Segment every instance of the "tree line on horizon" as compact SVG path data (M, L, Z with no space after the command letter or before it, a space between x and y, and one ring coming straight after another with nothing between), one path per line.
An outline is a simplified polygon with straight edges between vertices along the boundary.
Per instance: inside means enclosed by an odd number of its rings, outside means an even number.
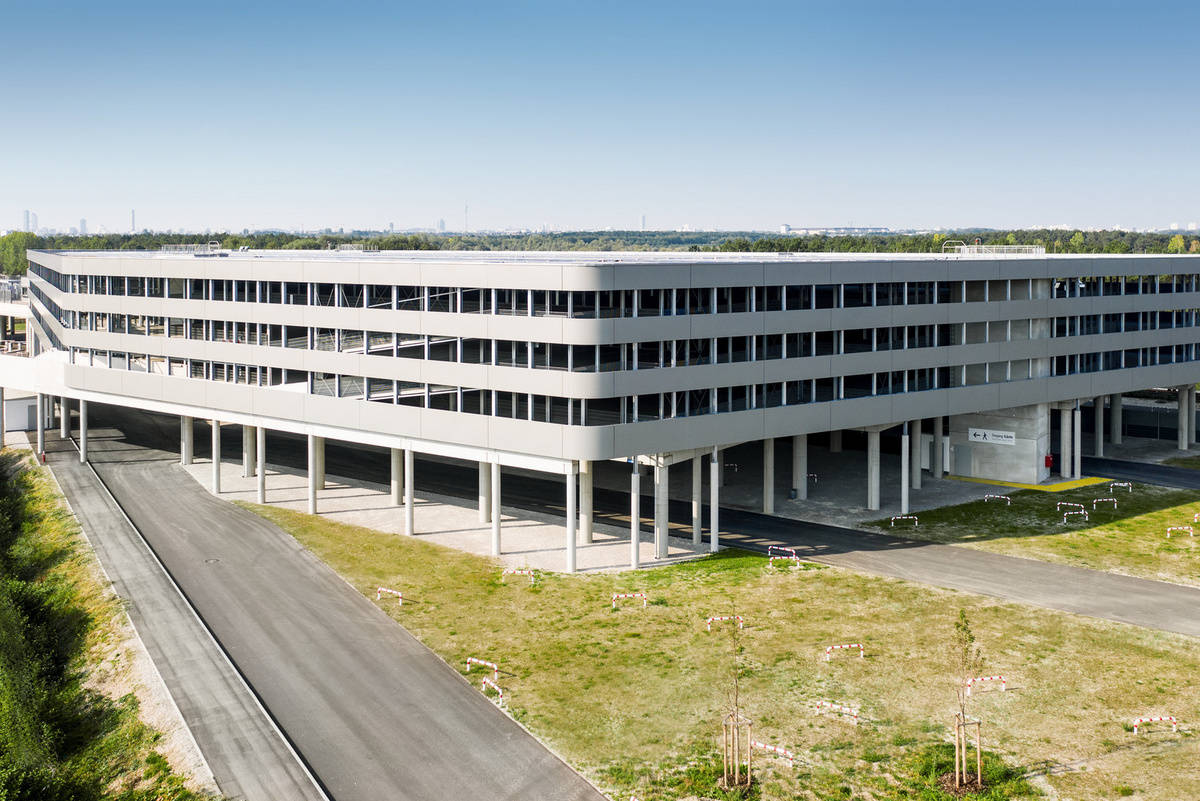
M878 234L847 236L804 235L790 236L756 232L684 232L650 231L568 232L525 234L378 234L360 233L305 236L282 232L243 234L219 233L208 235L155 233L40 236L29 232L14 232L0 237L0 269L6 275L23 275L27 269L26 250L67 250L156 251L163 245L218 241L224 249L333 249L346 244L367 244L382 250L540 251L551 250L592 251L637 251L668 250L702 252L861 252L902 253L940 252L944 244L955 240L992 245L1042 245L1048 253L1106 254L1200 253L1200 235L1193 233L1144 233L1128 231L1040 230L968 230L922 234Z

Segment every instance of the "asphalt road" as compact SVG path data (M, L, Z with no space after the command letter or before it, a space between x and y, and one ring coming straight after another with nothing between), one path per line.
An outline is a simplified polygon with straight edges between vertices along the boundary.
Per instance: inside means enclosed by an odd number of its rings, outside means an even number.
M162 560L239 669L335 801L478 799L556 799L601 801L604 796L491 703L480 692L284 532L258 516L211 496L175 464L177 454L144 447L105 427L115 422L173 446L178 434L178 419L107 408L95 409L88 452L94 467Z
M250 801L318 801L323 797L190 607L89 468L79 464L77 453L69 442L47 436L47 460L119 596L125 600L127 612L209 767L221 792L229 798Z
M1079 614L1200 637L1200 589L956 547L771 516L735 509L721 508L722 543L765 553L770 545L793 547L803 558L817 562ZM117 424L131 441L177 453L178 419L104 406L96 411L107 424ZM327 442L326 472L387 484L390 460L384 450ZM507 507L563 514L562 481L512 474L503 479L503 503ZM476 489L475 465L420 460L415 466L416 488L474 500ZM269 462L303 469L307 455L302 439L272 434L268 439ZM628 494L597 487L594 492L596 519L627 526ZM232 427L223 435L223 458L240 459L240 427ZM691 509L687 501L671 501L670 520L690 531ZM197 424L197 456L207 455L207 428ZM640 508L653 509L652 498L645 496ZM1180 468L1157 468L1175 473L1190 472ZM1130 479L1158 483L1153 476Z
M1132 481L1182 489L1200 489L1200 470L1166 465L1093 457L1083 457L1082 464L1085 474L1097 475L1122 481Z

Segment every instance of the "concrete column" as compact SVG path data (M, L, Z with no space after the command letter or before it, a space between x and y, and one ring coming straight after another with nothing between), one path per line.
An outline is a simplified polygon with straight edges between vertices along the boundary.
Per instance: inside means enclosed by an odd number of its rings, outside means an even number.
M908 514L909 510L910 458L911 449L910 442L910 436L906 425L902 434L900 475L901 481L901 514Z
M410 536L415 535L415 513L413 493L415 481L413 452L411 448L404 450L404 469L403 473L405 533ZM494 498L499 501L499 488L498 475L497 480L494 484ZM495 519L499 520L498 514Z
M70 436L70 412L69 399L64 396L60 398L60 409L59 413L60 421L60 438L64 440Z
M693 545L698 548L702 542L702 481L703 459L702 455L695 455L691 461L692 495L691 503L692 509L692 537Z
M484 523L489 522L490 508L490 468L487 462L480 461L477 466L478 478L478 508L479 522Z
M403 450L396 448L390 448L390 479L391 499L392 505L399 506L403 504Z
M842 442L843 436L841 429L830 432L830 447L829 449L831 453L838 453L842 452Z
M259 504L266 505L266 471L265 467L266 435L266 428L258 425L255 429L255 467L257 498Z
M714 447L710 467L710 552L716 553L720 549L719 538L719 494L720 485L718 480L720 469L718 459L719 451Z
M797 499L803 500L808 498L807 481L807 465L808 461L807 446L807 435L797 435L792 437L793 452L792 459L792 487L796 494Z
M319 484L318 479L318 464L321 438L310 434L307 438L307 466L308 470L307 493L307 510L309 514L317 514L317 500Z
M1062 479L1070 479L1073 462L1073 453L1071 445L1072 433L1072 417L1071 410L1067 408L1060 408L1060 458L1059 473Z
M668 543L669 475L669 468L667 464L663 463L661 455L654 469L654 529L655 559L667 558L668 553Z
M256 427L247 425L242 425L242 461L243 477L247 478L255 475L255 468L257 460L256 454L257 440Z
M80 399L79 404L79 455L81 464L86 463L88 458L87 454L88 446L88 408L86 400ZM2 393L0 393L0 403L2 403Z
M212 485L212 492L219 495L221 491L221 428L219 420L212 420L210 424L211 432L211 445Z
M1110 396L1110 439L1113 445L1118 445L1122 444L1123 432L1122 406L1123 402L1123 396L1118 393Z
M724 483L725 465L725 454L723 450L718 450L716 458L717 468L716 473L718 487L723 487Z
M1074 451L1073 458L1073 476L1077 479L1082 477L1082 417L1081 410L1077 407L1073 412L1073 447Z
M1097 457L1104 457L1104 409L1105 397L1102 395L1094 398L1094 455Z
M911 489L920 489L922 485L921 450L923 421L919 419L912 421L910 428L911 462L910 466L911 472Z
M579 524L581 531L581 538L584 543L592 543L594 539L593 500L593 480L595 465L589 460L581 460L579 464Z
M1189 385L1188 392L1188 418L1189 446L1197 444L1196 418L1197 408L1197 391L1195 385Z
M1177 448L1180 450L1187 450L1189 437L1188 430L1187 412L1188 402L1188 388L1182 386L1177 388Z
M867 433L867 509L875 511L880 510L880 431L870 429Z
M775 443L774 438L763 439L763 475L762 510L764 514L773 515L775 510Z
M188 416L180 416L180 453L181 451L180 461L181 465L187 466L192 464L194 455L194 421L192 417Z
M490 467L490 482L491 494L490 498L491 506L490 514L492 555L499 556L501 551L501 465L497 462L491 462Z
M945 467L943 457L944 446L943 417L935 417L933 420L933 445L934 449L933 460L933 477L940 480L945 474Z
M577 466L572 460L565 482L566 506L566 573L575 573L577 569L576 549L577 529L577 493L576 478Z
M640 467L635 457L632 463L631 478L630 509L630 540L631 544L630 559L630 569L637 569L640 564Z
M324 437L316 437L317 442L316 459L316 467L315 476L317 489L322 490L326 489L326 469L325 448L326 442Z
M40 459L41 454L43 454L45 449L45 396L40 393L36 393L36 415L37 419L36 432L36 451L35 455Z
M6 429L5 406L5 391L3 387L0 387L0 449L3 449L5 442Z

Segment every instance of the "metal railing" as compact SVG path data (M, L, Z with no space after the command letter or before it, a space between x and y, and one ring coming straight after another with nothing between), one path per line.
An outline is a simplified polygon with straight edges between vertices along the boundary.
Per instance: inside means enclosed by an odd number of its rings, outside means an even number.
M186 254L205 253L215 253L221 251L221 243L218 241L211 241L204 243L162 244L160 252L165 253L182 253Z
M943 252L955 253L959 255L1045 255L1045 247L1037 245L989 245L977 244L973 245L959 244L952 245L948 242L943 245Z

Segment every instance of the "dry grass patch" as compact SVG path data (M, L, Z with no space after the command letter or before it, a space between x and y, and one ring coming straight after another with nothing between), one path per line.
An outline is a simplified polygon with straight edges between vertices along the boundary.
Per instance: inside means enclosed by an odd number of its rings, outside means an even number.
M1032 780L1076 798L1114 797L1119 786L1131 786L1144 799L1200 797L1196 739L1157 731L1136 738L1124 727L1139 714L1174 714L1190 726L1200 725L1200 643L1183 637L1055 613L833 568L771 569L763 557L736 551L656 570L583 576L541 574L532 588L525 576L501 577L501 568L489 559L278 508L248 506L287 530L371 599L382 584L405 592L404 607L385 597L379 605L460 671L468 655L498 661L513 715L617 798L666 799L706 794L721 715L726 709L734 642L725 623L706 633L703 620L709 615L742 614L742 696L757 738L799 752L804 762L795 768L765 755L761 798L938 798L913 785L931 752L946 742L956 699L947 648L960 607L967 610L985 653L987 672L1005 674L1010 689L976 696L971 712L984 720L986 742L1012 763L1046 775ZM813 711L821 699L859 706L862 725ZM824 661L827 644L864 642L867 658L844 653ZM612 592L646 591L651 604L627 601L611 609Z
M1200 509L1200 492L1134 484L1131 492L1122 487L1110 492L1108 483L1057 493L998 490L1012 499L1011 507L1002 501L978 501L919 512L919 527L905 526L902 535L924 540L968 546L994 552L1200 587L1200 523L1192 524ZM1063 510L1055 510L1059 502L1081 504L1088 513L1088 521L1063 522ZM1166 537L1168 526L1195 526L1196 538L1178 534ZM890 533L898 533L885 518L865 525ZM1096 498L1116 497L1117 509L1110 503L1092 504Z

